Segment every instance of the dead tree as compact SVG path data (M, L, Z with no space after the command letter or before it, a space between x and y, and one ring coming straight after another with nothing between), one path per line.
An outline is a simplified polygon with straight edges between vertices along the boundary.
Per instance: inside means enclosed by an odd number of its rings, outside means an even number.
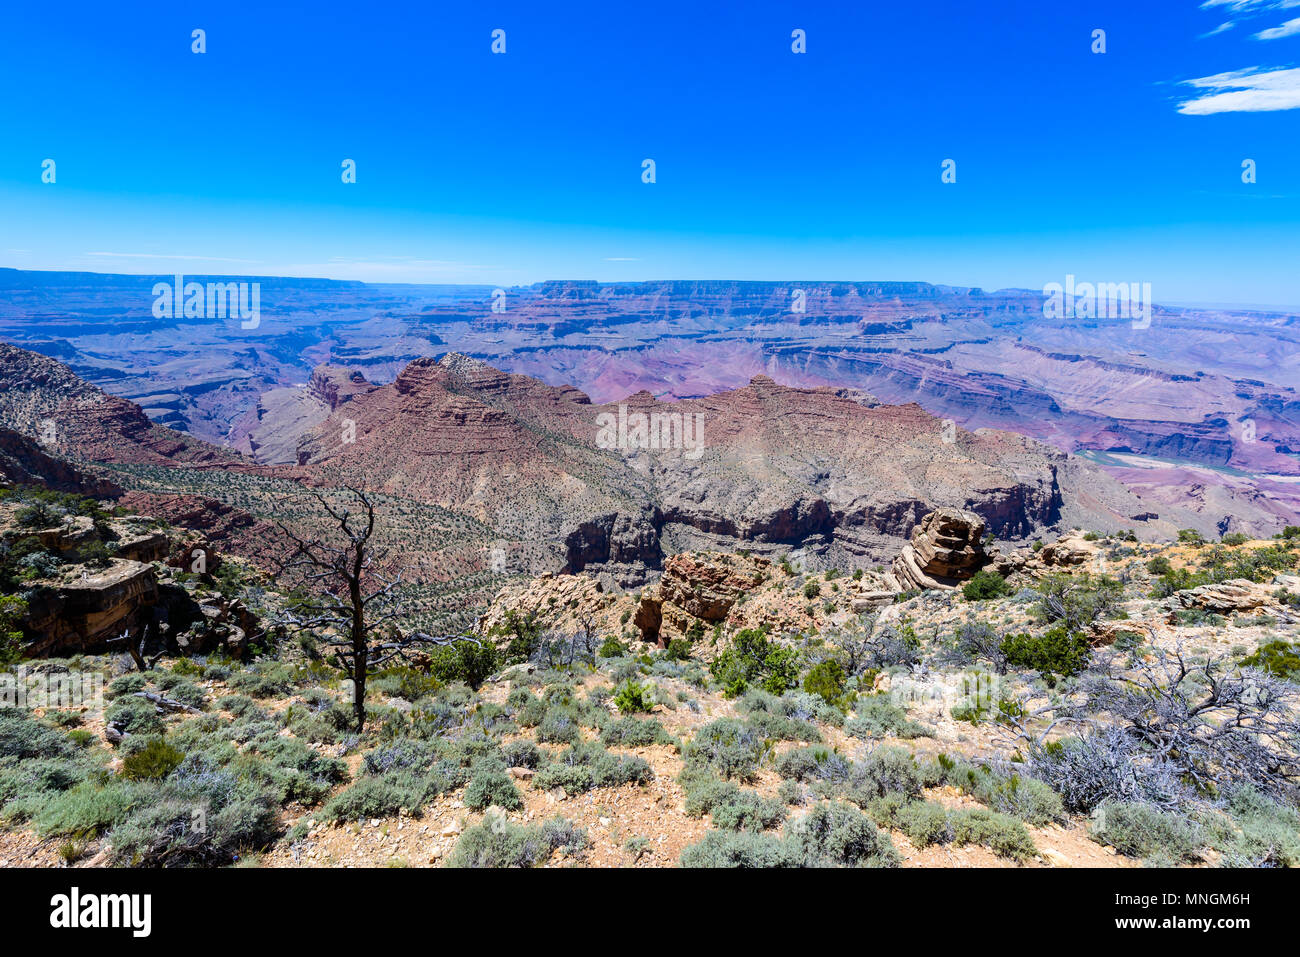
M150 658L144 654L150 626L144 625L138 645L132 643L129 634L129 630L124 630L121 636L114 639L107 639L105 644L110 646L119 643L124 643L126 650L139 672L145 672L152 668L165 654L165 647Z
M358 488L344 486L353 499L351 506L338 509L316 490L310 493L338 527L338 541L302 537L280 523L279 527L293 545L288 557L279 563L279 575L300 579L311 595L284 613L279 623L289 630L324 635L324 644L333 651L336 662L353 681L353 708L358 732L364 731L366 679L384 665L421 650L463 641L478 643L478 639L465 635L434 636L418 631L403 635L394 622L406 613L398 594L402 573L390 574L385 567L389 552L373 543L376 530L376 510L373 495Z

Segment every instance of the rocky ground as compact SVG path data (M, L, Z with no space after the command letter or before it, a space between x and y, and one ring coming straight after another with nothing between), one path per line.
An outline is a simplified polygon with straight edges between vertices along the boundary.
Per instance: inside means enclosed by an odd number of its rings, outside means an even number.
M504 589L480 623L480 632L507 652L522 633L531 637L530 660L475 676L450 659L383 674L371 684L366 733L351 731L346 686L308 644L282 643L272 655L243 665L224 656L164 657L141 675L125 656L49 661L45 671L98 669L109 679L109 708L42 708L0 722L0 859L17 866L93 866L171 861L268 867L525 865L650 867L771 861L797 852L803 865L869 863L908 866L1126 867L1152 861L1188 865L1300 862L1293 791L1277 791L1247 815L1221 788L1186 794L1176 815L1138 801L1142 832L1066 802L1038 779L1031 739L1069 741L1040 710L1080 700L1089 681L1138 673L1174 649L1196 664L1220 657L1238 673L1261 648L1297 649L1296 552L1291 539L1155 545L1076 532L1041 547L1004 554L986 544L971 515L924 522L901 564L936 587L901 589L899 565L855 577L815 574L739 552L675 555L658 584L634 594L608 591L590 576L548 576ZM953 661L963 634L978 625L995 637L1043 635L1046 595L1095 595L1103 578L1114 582L1114 601L1078 630L1079 665L1000 663L996 648ZM228 768L276 809L255 828L222 817L231 834L189 834L181 816L169 827L138 817L151 804L220 811L220 797L178 782ZM808 839L826 813L857 834L850 852ZM71 790L47 775L32 795L25 747L66 768ZM159 772L137 770L152 741L174 750ZM941 583L943 577L992 586L987 596ZM1275 672L1285 689L1299 678L1281 656ZM1293 699L1279 713L1295 727ZM72 752L55 737L80 735Z

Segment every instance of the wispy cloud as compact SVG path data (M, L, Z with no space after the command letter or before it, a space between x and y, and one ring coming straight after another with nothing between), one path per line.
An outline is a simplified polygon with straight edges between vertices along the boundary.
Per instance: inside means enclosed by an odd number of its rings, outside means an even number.
M1300 0L1205 0L1200 5L1201 9L1211 9L1220 8L1225 9L1231 14L1255 14L1273 10L1279 10L1300 7Z
M1282 69L1264 70L1258 67L1243 69L1185 81L1185 85L1212 92L1178 104L1178 112L1188 115L1207 115L1229 112L1258 112L1284 110L1300 108L1300 69Z
M1255 38L1261 40L1271 40L1293 35L1300 34L1300 16L1285 22L1280 26L1263 30L1254 34Z
M1200 39L1211 37L1232 29L1236 25L1231 21L1225 21L1213 29L1199 36Z

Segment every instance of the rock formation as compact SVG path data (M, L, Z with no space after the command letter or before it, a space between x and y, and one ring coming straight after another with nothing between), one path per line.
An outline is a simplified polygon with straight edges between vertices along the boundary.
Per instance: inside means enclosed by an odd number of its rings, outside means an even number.
M663 574L658 583L644 591L632 620L643 640L665 646L671 639L689 637L697 622L696 634L702 636L703 630L725 620L740 599L751 592L771 574L772 566L766 559L743 555L683 553L671 557L665 562Z
M24 629L35 638L23 648L25 656L65 655L103 650L107 642L126 631L137 634L153 620L152 609L158 600L158 584L154 568L148 564L127 560L113 560L107 567L100 569L83 569L81 576L54 584L40 585L32 590Z
M984 549L985 521L972 511L952 508L942 508L930 513L912 530L910 539L895 560L888 580L902 590L952 588L969 579L992 560Z
M554 630L570 634L589 630L599 637L619 634L636 605L632 597L623 593L607 591L598 579L585 575L556 575L548 573L526 582L512 583L499 591L488 610L478 620L475 631L480 635L500 634L505 630L512 614L533 620L542 630Z
M37 440L59 454L104 463L167 465L181 463L211 464L240 462L236 454L151 422L138 405L84 382L60 362L0 342L0 424Z
M75 493L97 498L117 497L123 492L115 483L90 474L42 448L37 441L11 429L0 427L0 483L36 485L57 491Z
M761 374L738 390L669 404L641 392L620 403L595 405L577 389L504 373L462 354L411 362L391 385L359 392L305 437L299 447L300 463L322 484L359 483L471 515L510 541L546 543L551 553L527 570L608 573L620 585L632 586L652 578L665 554L735 549L739 544L772 558L799 547L813 568L858 568L886 559L928 511L951 501L978 515L995 534L1011 539L1041 531L1082 509L1102 527L1115 522L1111 512L1088 508L1124 491L1092 467L1018 435L983 430L946 441L944 425L916 406L880 406L852 390L786 387ZM355 426L354 441L344 442L344 419Z

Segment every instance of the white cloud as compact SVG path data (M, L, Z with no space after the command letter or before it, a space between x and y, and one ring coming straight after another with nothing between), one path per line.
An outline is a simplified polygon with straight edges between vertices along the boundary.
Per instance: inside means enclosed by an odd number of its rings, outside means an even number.
M1215 28L1199 36L1202 39L1220 34L1233 28L1236 25L1231 21L1226 21Z
M1300 34L1300 17L1286 21L1278 27L1266 29L1255 34L1255 38L1261 40L1271 40L1293 35Z
M1258 66L1243 70L1230 72L1184 81L1183 84L1202 90L1214 91L1179 104L1178 112L1188 115L1207 115L1228 112L1254 112L1284 110L1300 108L1300 69L1261 70Z
M1300 6L1300 0L1205 0L1201 4L1201 9L1226 8L1233 13L1257 13L1272 10L1288 9Z

